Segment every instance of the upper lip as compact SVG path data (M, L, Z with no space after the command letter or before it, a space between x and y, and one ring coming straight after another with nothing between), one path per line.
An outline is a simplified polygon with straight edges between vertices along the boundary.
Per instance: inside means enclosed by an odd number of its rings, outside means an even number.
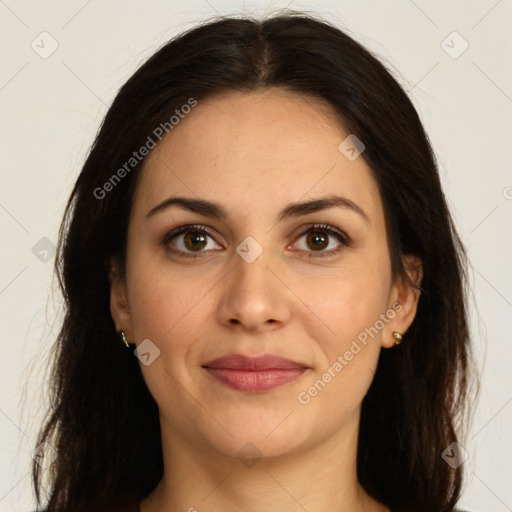
M250 371L258 371L272 369L304 369L309 368L308 366L277 355L271 355L269 354L255 357L236 354L214 359L213 360L203 365L203 367L218 369L230 369Z

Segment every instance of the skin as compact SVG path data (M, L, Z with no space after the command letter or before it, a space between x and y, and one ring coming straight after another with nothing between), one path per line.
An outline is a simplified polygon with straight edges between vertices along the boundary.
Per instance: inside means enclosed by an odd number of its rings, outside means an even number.
M146 382L159 407L165 468L163 479L141 505L142 512L185 511L326 511L353 512L390 510L366 494L356 478L357 435L362 401L372 382L381 349L394 349L393 331L406 332L416 313L418 292L392 274L383 208L378 188L362 156L350 162L337 148L347 135L328 105L319 100L276 89L222 94L202 101L148 156L137 188L130 220L125 274L115 270L111 288L111 313L117 328L138 345L149 338L161 352L148 366L140 364ZM278 354L311 367L296 380L274 389L256 394L233 390L216 380L201 366L215 358L235 353L249 355ZM351 347L351 342L397 302L402 309L366 344L307 405L298 402L298 393L306 391ZM277 214L290 203L307 201L334 194L349 199L365 212L367 219L349 207L338 207L277 221ZM230 216L226 219L213 218L172 206L148 217L148 212L171 196L206 199L221 204ZM163 244L166 233L186 224L204 225L212 234L202 245L183 234ZM344 247L336 237L322 231L321 251L308 237L308 228L317 223L329 225L347 234L351 243ZM248 264L235 250L248 235L254 238L264 251L254 262ZM251 468L244 465L236 453L250 442L262 457ZM412 279L420 280L420 263L412 257L403 260ZM171 252L171 248L190 254L203 253L194 259Z

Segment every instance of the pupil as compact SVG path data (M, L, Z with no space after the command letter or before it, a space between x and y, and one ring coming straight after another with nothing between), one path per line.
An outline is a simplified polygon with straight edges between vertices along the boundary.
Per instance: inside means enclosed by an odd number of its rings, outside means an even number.
M186 247L190 250L196 250L204 248L206 244L206 238L204 234L197 232L190 232L185 235L185 243Z
M308 239L308 243L312 243L314 250L323 249L328 245L325 234L321 234L321 232L316 231L318 232L313 232L309 234Z

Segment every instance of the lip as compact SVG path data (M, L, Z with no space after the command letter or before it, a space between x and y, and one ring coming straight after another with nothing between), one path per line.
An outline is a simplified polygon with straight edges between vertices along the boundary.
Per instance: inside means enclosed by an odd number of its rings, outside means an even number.
M231 388L248 392L258 392L270 390L292 381L301 376L309 367L303 364L275 355L265 355L257 357L252 357L240 355L231 355L210 361L203 366L210 374Z

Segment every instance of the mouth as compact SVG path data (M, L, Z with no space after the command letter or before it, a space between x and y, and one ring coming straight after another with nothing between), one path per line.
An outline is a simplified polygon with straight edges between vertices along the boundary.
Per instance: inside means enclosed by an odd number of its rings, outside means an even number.
M251 357L240 355L232 355L211 361L203 366L212 376L225 385L236 390L255 393L270 390L288 383L298 378L310 368L303 364L279 356L267 355L256 357Z

